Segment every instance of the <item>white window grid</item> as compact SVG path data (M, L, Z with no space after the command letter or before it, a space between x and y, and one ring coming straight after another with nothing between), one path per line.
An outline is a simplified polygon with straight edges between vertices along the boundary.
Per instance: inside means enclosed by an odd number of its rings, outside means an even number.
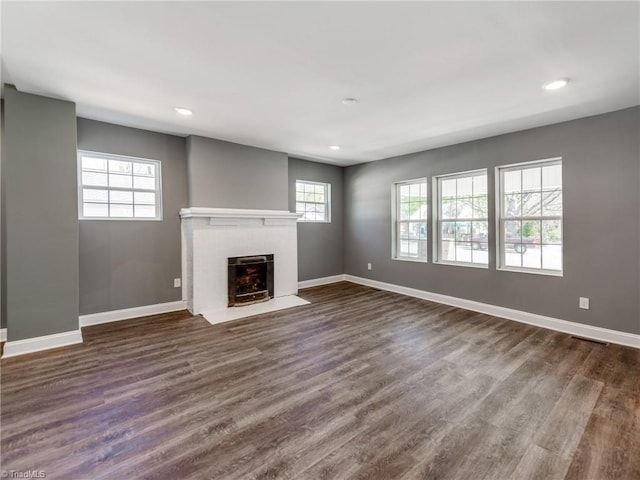
M78 153L78 196L79 220L114 220L155 221L162 220L161 162L156 160L81 150ZM84 205L103 206L101 214L92 214L87 212ZM95 167L99 161L104 161L103 167ZM97 178L104 178L106 181L96 181ZM92 174L95 181L88 180ZM144 173L145 169L154 173Z
M488 178L486 169L436 176L434 182L437 198L436 208L435 249L435 257L438 263L479 267L488 267ZM452 238L444 238L445 229ZM446 183L448 188L444 189Z
M330 206L330 189L331 185L327 183L303 180L296 180L296 212L304 215L297 220L301 222L330 223L331 219Z
M394 215L395 219L394 234L394 258L398 259L413 260L427 262L428 220L428 195L426 178L421 178L395 183L394 202L395 208Z
M563 207L562 158L553 158L496 167L496 176L498 180L496 187L496 209L498 216L497 231L498 270L562 276L563 272ZM519 178L520 190L505 191L505 176L510 175ZM557 172L559 166L559 176L545 187L545 177L548 167L555 167ZM525 229L529 226L538 233L531 239L525 234ZM512 260L507 261L507 255L518 258L514 254L519 254L519 265ZM511 209L506 203L516 204L515 211L507 212ZM529 178L530 185L526 187L525 172ZM546 256L553 257L552 261L547 260ZM512 234L507 234L507 230L513 230Z

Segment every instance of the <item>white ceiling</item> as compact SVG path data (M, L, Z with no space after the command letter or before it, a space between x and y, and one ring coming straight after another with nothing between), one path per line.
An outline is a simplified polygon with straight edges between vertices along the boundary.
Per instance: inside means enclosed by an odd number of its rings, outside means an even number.
M640 3L580 2L63 2L5 2L1 3L3 80L23 91L76 101L79 116L181 135L196 134L286 152L290 155L342 165L365 162L624 108L640 104ZM550 93L541 89L541 83L560 77L571 77L568 88ZM181 117L172 110L175 105L194 109L193 117ZM343 97L356 97L359 103L350 107L341 104ZM332 143L343 146L338 153L327 149Z

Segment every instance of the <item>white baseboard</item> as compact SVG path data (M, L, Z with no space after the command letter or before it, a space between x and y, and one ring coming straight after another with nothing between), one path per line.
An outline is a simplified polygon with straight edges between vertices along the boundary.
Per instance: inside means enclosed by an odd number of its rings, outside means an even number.
M312 287L344 281L346 276L343 274L339 274L341 275L337 275L319 278L302 281L298 282L298 287L299 289Z
M82 315L79 318L80 327L84 327L123 320L152 315L172 312L187 309L187 302L183 300L166 303L136 307L125 309Z
M7 338L7 330L6 328L2 328L1 330L0 328L0 342L6 342Z
M640 335L577 323L513 309L445 295L411 288L350 275L345 275L345 280L355 283L401 294L491 315L569 334L592 339L636 348L640 348Z
M14 341L9 341L5 343L2 358L6 358L65 346L81 343L83 342L82 334L80 330L74 330L55 334L36 337Z

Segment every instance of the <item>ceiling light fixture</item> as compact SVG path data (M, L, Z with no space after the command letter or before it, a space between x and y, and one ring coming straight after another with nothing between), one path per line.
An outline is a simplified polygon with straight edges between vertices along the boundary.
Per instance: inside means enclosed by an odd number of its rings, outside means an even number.
M191 116L193 113L193 111L187 108L181 107L174 107L174 110L178 113L184 116Z
M336 151L341 149L340 145L330 145L329 147L330 149Z
M351 106L357 103L357 99L353 98L344 98L342 101L343 105L350 106Z
M564 78L560 78L562 79L559 79L544 83L542 86L543 89L548 90L556 90L564 87L568 84L569 80L570 79Z

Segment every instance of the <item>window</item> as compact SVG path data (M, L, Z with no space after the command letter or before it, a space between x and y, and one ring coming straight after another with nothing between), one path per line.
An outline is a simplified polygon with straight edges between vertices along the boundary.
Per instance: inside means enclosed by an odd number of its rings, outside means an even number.
M438 200L437 209L437 256L438 262L456 264L480 266L488 266L488 212L487 173L485 169L466 173L436 177L436 184Z
M330 223L330 184L326 183L298 180L296 180L296 212L304 214L298 221L307 222L321 222Z
M394 257L398 259L407 259L423 261L427 261L427 215L428 211L427 198L427 186L426 179L419 179L395 184L395 221L394 230L395 234L394 251Z
M78 155L79 161L79 219L109 219L162 220L161 184L161 166L159 161L92 152L80 151Z
M499 217L498 234L499 268L506 270L528 271L537 273L562 274L562 168L561 159L548 160L502 167L498 167L499 185L498 205Z

